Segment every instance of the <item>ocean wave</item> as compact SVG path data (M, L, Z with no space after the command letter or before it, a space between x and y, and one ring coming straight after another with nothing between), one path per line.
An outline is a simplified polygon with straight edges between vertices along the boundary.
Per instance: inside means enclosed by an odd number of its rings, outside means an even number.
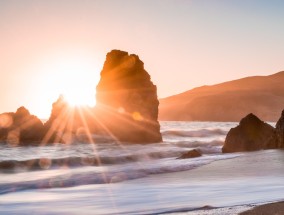
M239 156L235 154L228 154L224 155L205 156L198 158L181 160L179 159L174 159L160 160L156 162L135 163L130 165L119 165L113 166L104 172L93 169L86 172L78 172L70 170L70 173L57 176L40 179L9 183L1 183L0 194L4 194L12 192L34 189L43 189L54 188L71 187L83 185L94 184L116 183L128 180L131 180L146 177L153 174L171 173L175 172L191 170L201 166L206 165L217 160L230 159Z
M182 141L174 142L170 143L170 144L181 147L187 147L191 148L200 147L207 147L222 146L224 143L224 141L220 140L214 140L212 141L207 141L209 142L203 141Z
M77 167L88 166L111 165L128 163L151 160L154 160L166 158L179 157L183 153L195 148L200 150L204 154L214 154L221 153L221 146L223 145L223 141L217 140L207 142L205 141L189 141L169 142L150 144L146 147L137 144L129 145L126 149L113 145L108 145L100 149L94 154L89 153L85 154L86 150L82 151L78 150L77 145L68 152L71 156L61 153L61 157L60 154L61 150L57 149L54 153L57 157L44 157L49 153L40 153L32 148L25 152L25 154L33 154L33 156L14 156L18 159L8 159L0 161L0 172L9 172L28 171L52 169L57 169L63 167L75 168ZM47 148L42 148L45 150L50 153ZM21 149L18 153L22 152Z
M42 158L26 160L10 160L0 161L0 172L6 172L31 171L39 170L56 169L66 167L72 168L86 166L95 166L108 165L121 164L141 161L148 160L159 159L173 157L179 157L184 150L175 151L163 152L153 152L146 154L137 154L120 156L112 157L74 157L56 158L50 159L46 158Z
M187 148L194 148L199 149L202 153L203 154L212 154L221 153L221 147L223 146L224 142L225 141L218 140L215 140L211 141L207 141L209 142L201 141L181 141L173 143L172 144L178 147Z
M225 135L229 132L227 130L219 129L201 129L199 130L167 130L162 132L162 135L165 136L171 136L188 137L209 137L214 136Z

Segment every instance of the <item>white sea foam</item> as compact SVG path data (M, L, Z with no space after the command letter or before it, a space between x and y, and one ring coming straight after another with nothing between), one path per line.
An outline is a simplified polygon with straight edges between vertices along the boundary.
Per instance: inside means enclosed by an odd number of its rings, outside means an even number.
M164 142L151 144L134 144L120 145L113 143L98 143L94 146L86 144L45 146L41 147L25 147L11 148L7 146L0 146L0 164L4 162L24 163L39 162L42 158L50 160L48 168L41 169L41 165L36 165L35 168L24 168L19 164L13 173L5 173L4 169L0 169L0 214L30 214L32 211L37 214L90 214L148 214L178 212L195 210L209 204L214 207L222 207L277 200L283 198L284 186L283 153L275 151L266 151L254 153L221 154L221 148L227 131L237 123L222 123L196 122L192 123L180 122L161 122ZM191 159L175 159L183 153L196 147L202 151L203 156ZM172 135L172 131L187 135ZM218 167L210 166L219 163Z

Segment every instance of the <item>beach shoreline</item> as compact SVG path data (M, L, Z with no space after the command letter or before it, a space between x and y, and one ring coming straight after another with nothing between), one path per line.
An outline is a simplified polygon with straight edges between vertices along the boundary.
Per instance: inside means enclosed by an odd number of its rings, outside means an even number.
M224 135L211 134L212 130L209 137L188 138L167 136L170 142L145 146L137 145L130 145L127 149L114 148L110 145L98 145L101 155L110 155L110 149L114 156L136 152L147 154L155 152L163 153L172 150L187 150L197 144L201 149L206 150L201 157L181 160L171 156L164 158L143 160L114 165L76 167L71 165L65 169L54 169L29 171L10 174L3 174L0 181L3 192L10 191L0 195L1 206L0 213L7 214L24 214L49 212L47 214L94 214L94 210L99 214L171 214L216 215L238 214L261 205L278 202L284 200L284 168L283 164L284 158L284 150L265 150L253 152L222 154L218 151L221 145L215 141L220 141ZM19 148L13 150L15 158L25 156L29 159L49 154L62 156L62 148L49 147L39 148ZM63 151L69 156L90 154L90 149L84 145L77 145ZM180 125L180 132L185 125L192 135L192 130L205 132L202 124L198 125L190 123ZM104 183L100 181L99 173L104 173L111 177L110 183ZM220 124L218 128L227 129L228 125ZM205 124L209 128L216 126L212 124ZM170 124L166 130L172 129ZM195 130L197 125L199 130Z
M216 161L211 163L191 170L172 173L154 174L143 178L108 184L92 184L66 188L62 188L31 190L11 193L0 197L5 206L0 210L6 214L23 214L23 210L29 212L31 208L37 212L47 211L51 214L79 214L83 212L85 214L93 214L95 208L98 213L103 214L113 214L117 213L124 214L169 214L210 215L217 215L238 214L252 209L259 210L258 206L274 202L279 202L283 201L283 181L284 177L283 172L283 151L279 150L266 150L264 151L236 154L235 158ZM37 204L35 209L32 202L39 201L38 196L45 196L48 200L42 199ZM110 199L116 207L109 207ZM21 202L21 210L16 206ZM258 171L260 166L263 171ZM98 205L94 204L96 202L100 203Z
M280 202L276 202L260 205L256 206L251 209L245 211L240 213L240 215L257 215L262 214L279 215L283 215L284 213L284 201L278 201Z
M284 177L279 175L281 174L281 159L283 152L282 150L265 150L265 151L242 153L237 153L241 156L230 159L216 161L204 166L199 167L194 170L176 173L175 177L180 178L187 178L190 180L197 180L198 178L203 181L206 177L210 180L217 181L227 178L229 180L236 180L234 183L238 181L244 184L243 177L250 181L250 186L247 188L250 189L253 185L251 180L255 179L255 183L260 185L259 190L257 186L252 190L255 194L249 198L244 196L243 200L235 198L231 201L224 202L225 198L218 202L212 200L217 204L211 203L207 204L202 207L186 211L172 211L165 214L173 214L180 215L184 214L189 215L225 215L229 214L236 215L238 214L243 215L275 214L280 215L284 214L284 196L279 195L277 199L273 194L268 198L266 198L261 186L266 186L270 183L268 179L262 180L268 175L281 176L274 182L279 181ZM261 157L263 152L263 158L268 160L272 159L277 162L268 167L264 161L261 165L255 157ZM263 166L261 171L255 171L259 165ZM283 189L281 183L277 185L279 189ZM210 176L210 171L215 174ZM232 190L227 192L237 192ZM260 183L256 180L261 179ZM216 190L216 192L220 192L220 190ZM223 187L219 189L225 189ZM242 196L239 193L238 196ZM278 157L276 159L277 153ZM267 184L262 184L264 182Z
M284 201L275 201L277 202L261 203L250 204L244 205L240 205L227 207L213 208L209 206L205 206L199 209L185 212L169 213L167 214L176 215L229 215L227 214L234 215L283 215L284 213Z

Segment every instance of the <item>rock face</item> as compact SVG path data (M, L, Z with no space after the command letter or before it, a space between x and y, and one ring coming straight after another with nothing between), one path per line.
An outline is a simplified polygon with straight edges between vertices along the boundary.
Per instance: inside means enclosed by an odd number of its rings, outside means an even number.
M157 121L158 115L158 108L159 102L157 98L157 88L152 82L149 74L145 71L143 62L139 58L137 55L132 54L130 55L126 52L118 50L113 50L107 54L105 63L101 72L101 78L97 86L97 93L96 97L97 101L97 106L96 115L97 119L101 125L100 129L113 136L119 141L148 143L153 142L158 142L162 141L159 122Z
M191 150L181 155L178 159L182 159L193 158L202 156L201 152L199 151L200 150L195 149Z
M52 109L50 117L44 125L45 135L42 141L43 144L52 143L71 143L75 141L80 141L84 139L84 143L90 141L87 136L87 133L96 133L96 123L93 116L95 111L89 107L74 107L70 106L63 96L60 96L52 105Z
M70 112L68 103L65 100L63 96L60 96L52 105L51 115L50 116L48 120L44 125L45 135L42 141L44 145L45 144L48 143L61 142L67 142L67 140L65 141L63 139L68 136L64 135L68 122L71 117L71 113Z
M50 117L47 122L43 125L39 119L31 115L28 110L23 107L19 108L16 113L7 113L0 115L0 141L12 143L14 145L37 142L42 144L55 143L69 143L82 140L92 142L94 141L94 133L98 137L105 137L106 133L111 138L118 141L138 143L149 143L162 141L159 123L157 119L159 102L157 98L157 88L152 82L149 74L145 71L143 63L137 55L130 55L126 52L117 50L113 50L107 54L103 69L101 72L101 78L97 88L97 105L95 108L85 107L71 107L61 95L57 101L53 103Z
M224 147L223 145L222 152L224 153L250 151L265 149L277 148L276 142L275 131L273 127L266 123L262 121L257 117L251 113L241 120L239 125L237 127L230 129L230 130L226 137Z
M30 114L28 110L24 107L19 107L15 113L4 113L0 115L0 140L8 143L9 144L14 146L21 145L33 144L33 143L41 141L44 134L44 130L43 123L35 116Z
M284 111L283 109L282 114L276 125L276 132L277 144L277 148L284 148Z

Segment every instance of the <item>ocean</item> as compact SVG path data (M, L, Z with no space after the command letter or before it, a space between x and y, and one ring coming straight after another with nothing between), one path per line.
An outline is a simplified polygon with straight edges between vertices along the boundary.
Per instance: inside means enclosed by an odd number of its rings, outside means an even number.
M243 209L255 204L284 200L284 150L268 150L255 152L222 154L221 149L229 129L236 126L236 122L160 122L163 139L163 143L143 144L134 144L114 143L107 139L101 139L93 144L79 143L67 145L59 144L44 146L12 147L2 144L0 148L0 214L168 214L173 213L200 214L202 209L226 209L218 214L229 214L238 213L232 209L240 206ZM193 149L199 149L202 153L201 157L186 159L176 159L183 153ZM215 210L204 210L201 214L217 214Z

